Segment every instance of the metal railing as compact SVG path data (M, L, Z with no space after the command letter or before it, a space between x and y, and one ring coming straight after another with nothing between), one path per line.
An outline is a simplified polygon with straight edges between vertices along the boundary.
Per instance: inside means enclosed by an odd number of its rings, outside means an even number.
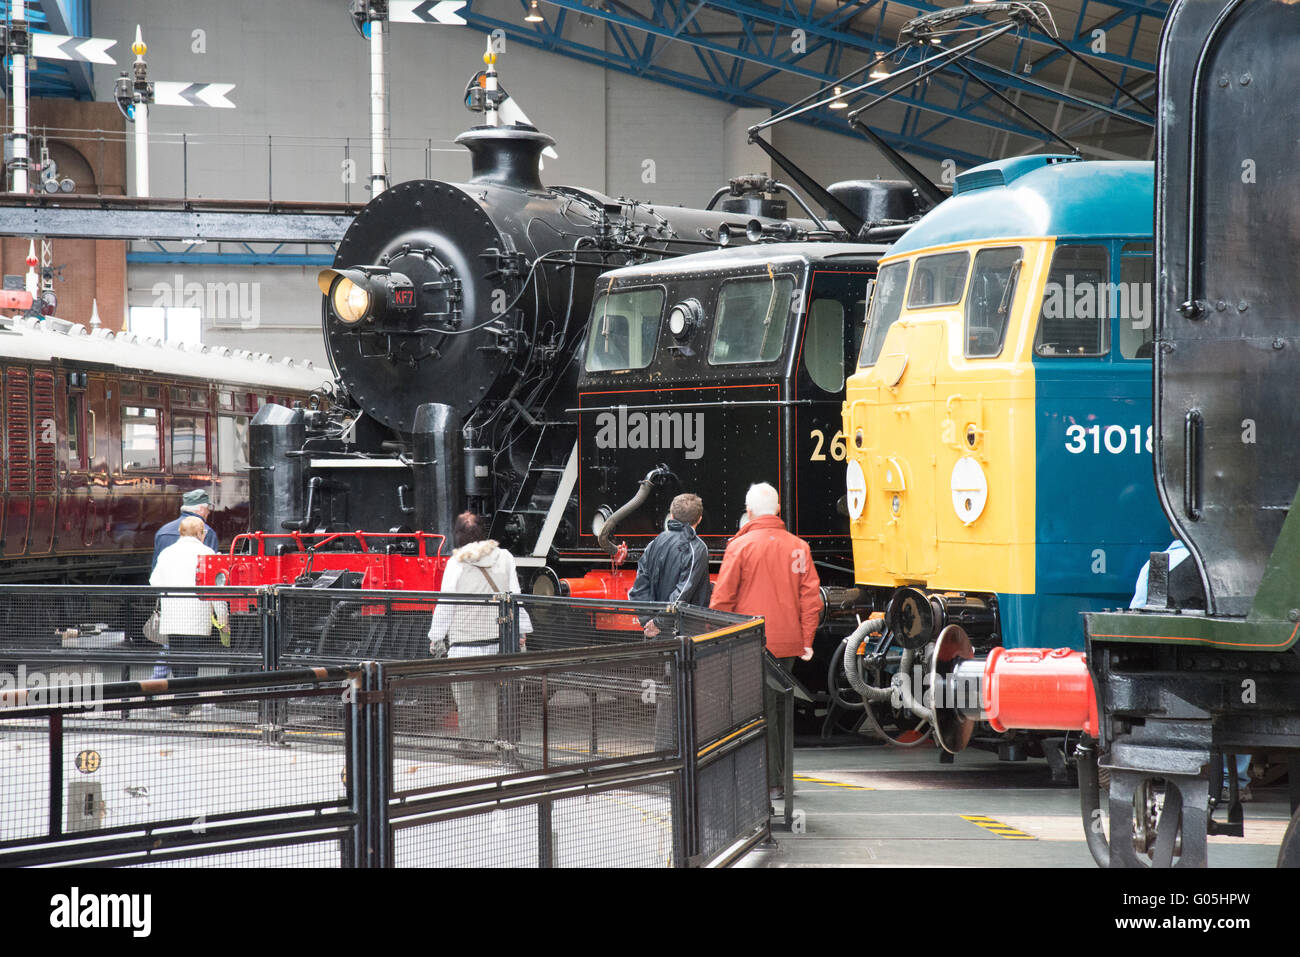
M300 589L46 589L0 588L0 673L0 864L62 863L359 866L702 866L730 862L767 834L762 622L700 609L513 595L480 596ZM161 649L137 635L161 599L222 603L234 637L172 656L167 663L196 668L197 677L153 679ZM430 624L451 641L447 658L429 654ZM639 622L652 615L665 626L658 640L645 640ZM45 694L34 694L28 676L43 673ZM121 669L136 680L106 681ZM75 669L51 682L56 666Z

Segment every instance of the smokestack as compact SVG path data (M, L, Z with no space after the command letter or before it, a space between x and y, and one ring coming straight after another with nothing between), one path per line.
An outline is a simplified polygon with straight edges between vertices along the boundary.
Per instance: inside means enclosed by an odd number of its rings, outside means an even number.
M476 127L458 136L455 141L470 150L472 159L472 173L469 183L486 183L526 190L545 191L539 175L539 165L542 151L554 145L555 139L533 127L520 124L499 127Z

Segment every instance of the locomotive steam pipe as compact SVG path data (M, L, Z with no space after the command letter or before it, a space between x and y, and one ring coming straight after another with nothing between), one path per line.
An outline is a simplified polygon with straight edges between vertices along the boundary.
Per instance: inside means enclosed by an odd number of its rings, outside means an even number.
M659 465L648 473L639 483L639 487L634 496L616 510L603 524L597 535L598 544L612 556L617 550L611 540L615 529L619 522L639 509L649 497L654 486L667 480L673 473L664 465Z

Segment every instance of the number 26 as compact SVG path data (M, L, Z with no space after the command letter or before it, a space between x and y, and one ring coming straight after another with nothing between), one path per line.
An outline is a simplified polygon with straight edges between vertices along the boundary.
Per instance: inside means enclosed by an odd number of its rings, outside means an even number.
M844 461L847 456L847 450L845 434L841 431L837 431L831 439L830 452L831 458L835 461ZM810 457L810 461L826 461L826 455L822 452L825 444L824 430L816 429L810 432L810 438L816 440L816 445Z

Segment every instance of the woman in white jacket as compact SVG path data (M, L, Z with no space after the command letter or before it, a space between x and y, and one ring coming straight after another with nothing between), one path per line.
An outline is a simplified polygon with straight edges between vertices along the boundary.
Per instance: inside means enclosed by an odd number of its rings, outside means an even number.
M225 602L213 602L189 596L162 596L159 601L160 609L159 632L170 651L193 650L210 639L214 623L224 627L227 617ZM199 557L216 553L203 542L206 527L201 518L187 515L180 523L178 540L161 551L150 579L150 586L193 588L196 582ZM197 666L176 663L173 670L176 677L189 677L197 675Z
M480 516L466 511L457 517L453 531L453 541L457 547L445 567L440 591L449 594L489 595L521 591L515 564L511 553L488 538ZM433 614L429 634L431 654L445 638L449 644L448 657L461 658L497 654L501 650L497 606L479 601L469 605L439 602ZM498 683L494 681L454 682L451 687L458 709L460 737L487 742L497 742ZM521 648L524 635L533 630L526 610L520 609Z

